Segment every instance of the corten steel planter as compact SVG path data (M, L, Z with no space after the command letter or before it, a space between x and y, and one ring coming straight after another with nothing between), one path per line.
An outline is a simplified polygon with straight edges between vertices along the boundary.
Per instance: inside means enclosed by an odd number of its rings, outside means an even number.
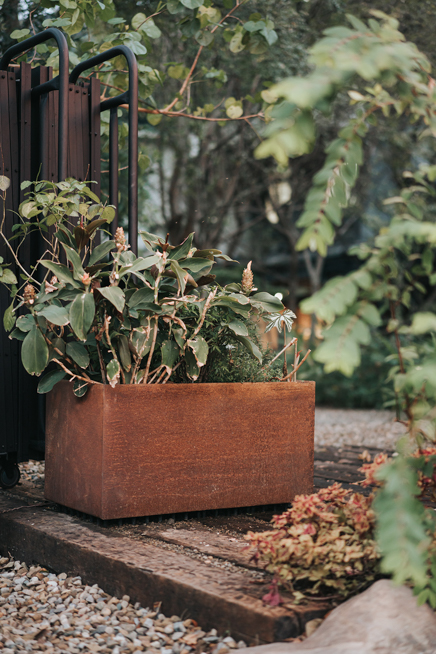
M291 501L296 494L312 493L313 485L315 383L310 381L293 382L142 385L92 386L83 399L76 398L69 383L61 382L49 393L47 404L45 495L47 499L88 514L106 519L285 503Z

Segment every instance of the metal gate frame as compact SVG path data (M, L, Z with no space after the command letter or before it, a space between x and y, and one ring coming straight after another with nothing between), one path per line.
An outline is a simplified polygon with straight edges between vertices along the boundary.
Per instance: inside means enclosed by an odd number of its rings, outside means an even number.
M111 226L113 232L118 225L118 127L117 108L122 104L129 105L128 206L129 238L133 252L137 253L138 221L138 75L136 57L127 46L117 46L76 66L69 76L68 42L60 29L50 28L9 48L0 60L0 174L10 177L11 185L6 195L4 231L7 237L11 237L15 213L24 198L20 183L40 179L60 181L68 177L74 177L80 180L89 179L97 182L93 189L99 195L101 176L100 113L110 109L109 160L109 200L116 208L116 217ZM2 326L0 336L0 414L3 418L0 428L0 486L15 485L18 469L16 464L43 451L45 399L36 392L37 380L26 373L21 363L20 344L15 340L11 341ZM100 101L100 82L94 75L85 81L79 79L83 72L120 55L126 57L129 73L129 87L126 93ZM59 52L59 74L53 78L51 68L40 66L32 69L29 63L22 62L19 67L10 65L13 59L38 45L52 39L56 41ZM41 245L36 237L27 242L20 252L20 262L26 270L38 259ZM0 253L18 277L20 272L3 241L0 245ZM10 302L7 289L0 285L0 307L2 316ZM3 214L3 204L0 200L0 213Z

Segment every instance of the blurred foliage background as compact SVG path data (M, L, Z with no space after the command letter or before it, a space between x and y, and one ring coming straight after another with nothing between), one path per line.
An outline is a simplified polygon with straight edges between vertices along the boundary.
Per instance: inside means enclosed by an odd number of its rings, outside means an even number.
M327 280L358 268L358 258L348 254L349 247L371 239L392 215L382 201L402 186L402 172L421 163L436 164L434 150L418 138L418 131L406 117L379 119L377 129L370 131L364 142L364 163L335 240L325 256L308 250L297 252L296 245L302 230L296 225L315 174L323 167L324 149L354 113L347 94L338 94L327 114L319 114L317 138L313 150L293 159L287 169L270 158L258 160L253 154L264 129L263 113L268 118L268 88L288 76L309 73L308 51L327 27L344 24L348 13L367 20L369 8L381 10L399 19L399 28L435 65L436 51L433 34L436 23L436 4L431 0L246 0L230 20L232 43L224 37L205 44L188 90L174 109L189 114L189 118L145 113L149 110L168 106L176 96L206 34L194 10L201 4L193 1L114 0L114 10L107 11L110 3L78 3L89 17L79 30L57 23L70 34L73 63L119 41L109 40L112 33L134 23L136 15L154 16L147 34L142 33L145 53L138 47L138 59L142 67L140 130L140 219L142 228L161 234L169 233L171 242L178 242L195 230L197 247L217 247L241 263L221 265L217 279L222 283L239 280L244 266L251 259L258 288L283 295L285 305L296 312L299 302L321 288ZM302 376L317 380L318 402L353 407L380 407L388 399L382 389L393 346L388 337L375 327L372 341L361 364L350 379L337 372L326 376L318 363L308 364ZM4 0L0 13L0 50L59 19L70 6L71 0L31 2L24 0ZM268 37L236 45L238 29L254 16L270 22ZM126 165L127 114L120 110L121 168ZM216 8L223 17L235 3L228 0L205 1L204 8ZM113 73L104 92L116 95L123 82ZM417 308L426 310L436 302L436 286ZM250 120L216 121L239 113L240 106ZM38 53L56 67L52 50ZM316 345L318 335L313 321L311 333L304 333ZM121 217L125 219L127 198L120 194Z

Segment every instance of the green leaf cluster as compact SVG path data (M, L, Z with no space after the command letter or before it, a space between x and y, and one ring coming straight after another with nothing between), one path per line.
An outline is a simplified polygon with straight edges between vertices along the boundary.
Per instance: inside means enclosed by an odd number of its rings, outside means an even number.
M81 397L90 384L163 383L170 381L204 381L210 364L209 356L226 358L230 347L242 345L261 365L262 355L250 324L259 317L283 310L282 302L265 292L243 292L241 284L231 284L223 288L214 283L213 267L218 259L231 260L218 249L197 249L193 244L193 233L176 247L152 233L140 232L149 256L136 256L130 251L122 228L117 228L114 239L105 239L101 227L113 220L113 207L103 205L85 184L70 179L59 184L39 181L20 207L21 223L18 228L24 240L34 228L45 234L50 225L54 230L48 250L38 263L46 272L45 281L36 292L35 271L28 277L4 315L4 323L13 338L22 340L22 363L30 374L39 375L48 368L39 386L39 392L46 392L66 376L78 383L76 391ZM14 315L18 309L28 309L15 323Z
M273 155L282 166L287 165L289 157L299 156L310 151L315 141L315 119L318 114L329 112L333 101L339 93L348 92L351 104L356 106L355 115L327 147L324 165L314 178L312 187L306 198L304 209L297 223L303 230L296 249L316 251L322 256L326 256L328 247L333 243L337 229L341 225L343 209L347 206L363 160L362 141L375 121L377 113L389 116L391 112L398 116L406 113L413 122L422 121L424 132L436 136L436 119L432 108L436 98L435 88L427 78L431 68L428 59L398 31L398 21L375 9L367 25L353 16L348 16L351 27L336 26L325 30L324 37L311 48L309 61L312 65L312 72L304 77L290 77L268 89L270 106L266 112L266 118L270 121L265 133L266 139L257 147L256 154L259 158Z

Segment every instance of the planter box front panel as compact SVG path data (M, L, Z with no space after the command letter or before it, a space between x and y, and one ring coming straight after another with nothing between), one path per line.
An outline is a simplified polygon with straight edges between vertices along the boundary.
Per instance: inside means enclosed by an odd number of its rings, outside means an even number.
M313 479L314 382L292 383L226 384L173 384L161 386L93 386L83 399L75 398L68 383L59 384L49 397L47 440L63 442L63 446L47 447L46 498L106 519L291 502L295 494L312 492ZM50 416L56 414L56 407L60 402L72 409L73 417L65 416L64 424L57 420L52 430ZM87 483L85 503L77 504L77 492L85 476L95 480ZM95 427L102 417L101 434L91 433L88 421ZM65 393L71 397L67 403L62 399ZM90 497L89 488L94 489L94 496ZM89 446L92 454L84 454Z

